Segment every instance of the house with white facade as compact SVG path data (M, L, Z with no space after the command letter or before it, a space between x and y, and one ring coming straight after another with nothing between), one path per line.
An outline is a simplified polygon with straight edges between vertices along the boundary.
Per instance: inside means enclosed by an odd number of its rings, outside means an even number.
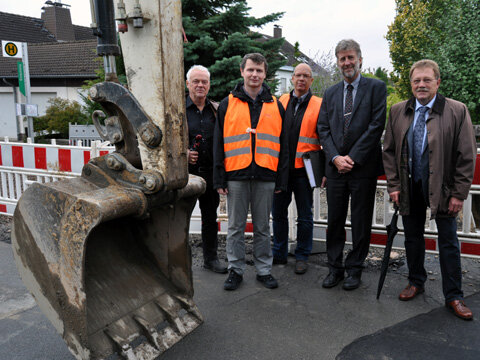
M291 78L293 74L295 64L299 61L303 62L309 65L312 69L314 76L325 71L312 59L300 51L300 54L296 59L295 54L295 46L286 40L285 40L280 49L280 53L284 56L287 62L284 66L280 67L276 72L275 77L279 82L275 96L276 95L281 95L293 89L291 82ZM282 38L282 28L278 25L274 25L274 31L273 38ZM265 41L271 39L272 37L268 35L262 34L261 42L262 38Z
M32 103L38 105L38 112L40 116L45 114L45 110L48 106L48 100L53 97L60 97L71 100L82 101L79 92L85 80L93 79L97 77L95 70L100 67L96 53L96 47L97 41L90 28L72 24L69 6L58 2L47 1L42 9L41 18L36 18L0 12L0 40L26 42L28 46L29 65ZM0 137L8 136L12 138L17 138L16 111L15 103L26 103L26 99L19 91L18 82L17 63L20 59L0 57L0 123Z

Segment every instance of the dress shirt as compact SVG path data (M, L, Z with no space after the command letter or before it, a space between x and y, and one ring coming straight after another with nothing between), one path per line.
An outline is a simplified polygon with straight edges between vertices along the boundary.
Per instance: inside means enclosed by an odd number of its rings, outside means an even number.
M295 115L297 111L299 106L305 99L309 93L309 91L308 91L303 95L299 97L298 98L296 94L294 90L292 93L293 97L297 99L297 102L293 112Z
M429 115L429 111L433 106L434 103L436 99L436 94L434 97L428 104L424 105L420 104L416 98L416 105L415 109L414 120L412 129L414 129L418 118L420 113L419 108L424 106L428 108L427 112L425 114L425 128L422 149L425 149L425 144L427 136L427 131L426 120L428 119Z

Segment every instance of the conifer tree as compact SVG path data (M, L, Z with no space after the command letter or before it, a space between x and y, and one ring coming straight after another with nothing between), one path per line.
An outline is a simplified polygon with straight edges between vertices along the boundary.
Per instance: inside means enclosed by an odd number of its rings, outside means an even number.
M182 0L183 20L183 26L188 41L184 45L184 61L185 73L193 64L202 65L208 68L211 74L211 86L209 97L220 100L227 95L241 78L239 68L241 59L246 53L259 52L267 58L268 63L267 84L275 86L274 75L277 69L286 63L286 59L279 53L279 49L283 43L284 38L264 40L259 32L262 26L279 19L283 14L282 12L272 13L259 18L252 17L248 13L250 9L245 0Z

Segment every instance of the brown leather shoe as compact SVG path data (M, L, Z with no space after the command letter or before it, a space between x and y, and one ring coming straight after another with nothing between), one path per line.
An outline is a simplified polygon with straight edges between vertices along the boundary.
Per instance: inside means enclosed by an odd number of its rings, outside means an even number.
M399 296L399 300L403 301L407 301L413 299L415 296L424 292L424 288L419 288L413 285L409 284L400 294Z
M306 273L308 269L308 265L307 261L303 260L296 260L295 269L294 273L295 272L297 274L304 274Z
M453 300L453 301L446 303L447 308L451 310L458 317L465 320L472 320L473 318L473 314L471 310L466 306L463 300Z

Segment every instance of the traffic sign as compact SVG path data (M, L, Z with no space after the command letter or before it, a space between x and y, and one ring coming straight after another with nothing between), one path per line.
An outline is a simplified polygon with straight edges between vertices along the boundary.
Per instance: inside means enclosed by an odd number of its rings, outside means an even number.
M15 42L6 40L2 40L2 52L4 57L15 58L22 58L22 42Z

